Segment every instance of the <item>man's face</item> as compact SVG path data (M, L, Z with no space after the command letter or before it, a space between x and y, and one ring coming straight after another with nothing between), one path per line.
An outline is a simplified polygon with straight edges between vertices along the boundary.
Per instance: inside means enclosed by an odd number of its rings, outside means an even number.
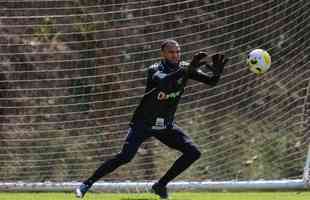
M172 63L175 63L176 64L180 62L181 53L180 52L180 46L175 44L168 44L161 52L161 56L165 59L166 59Z

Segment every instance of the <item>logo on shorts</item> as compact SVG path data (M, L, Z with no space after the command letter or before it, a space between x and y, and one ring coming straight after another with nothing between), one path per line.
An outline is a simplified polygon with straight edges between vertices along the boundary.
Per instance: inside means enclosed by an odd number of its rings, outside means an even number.
M183 80L183 78L181 78L177 80L177 84L180 84L178 85L182 84Z

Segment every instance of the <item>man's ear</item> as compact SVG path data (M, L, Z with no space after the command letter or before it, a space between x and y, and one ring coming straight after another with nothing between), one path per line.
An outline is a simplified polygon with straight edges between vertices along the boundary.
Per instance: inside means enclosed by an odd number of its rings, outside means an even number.
M164 56L164 53L161 49L160 54L160 56L163 60Z

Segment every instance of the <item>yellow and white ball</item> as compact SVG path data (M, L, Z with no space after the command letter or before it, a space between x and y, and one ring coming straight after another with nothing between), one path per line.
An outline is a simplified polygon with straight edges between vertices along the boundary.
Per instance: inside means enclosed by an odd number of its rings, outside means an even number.
M248 54L247 63L249 70L257 75L261 75L268 71L271 65L271 58L270 54L266 51L262 49L256 49L254 50L253 50Z

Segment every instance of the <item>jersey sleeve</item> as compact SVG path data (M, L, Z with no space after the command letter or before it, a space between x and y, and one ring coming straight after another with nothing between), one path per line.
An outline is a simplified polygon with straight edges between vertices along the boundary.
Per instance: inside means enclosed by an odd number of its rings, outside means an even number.
M145 92L149 92L151 90L155 87L155 84L153 80L153 75L155 74L156 70L155 68L151 66L151 67L148 68L147 73L147 80L146 85Z
M169 83L172 81L178 80L179 78L184 77L186 73L184 69L185 68L180 67L177 71L170 73L165 73L161 70L160 66L161 68L160 64L156 63L148 68L147 77L146 87L145 92L148 92L155 88L156 88L164 92L168 91L169 89Z
M201 70L199 69L195 70L193 70L193 71L189 73L189 78L197 81L200 82L213 86L214 86L219 82L220 76L218 75L209 76Z

